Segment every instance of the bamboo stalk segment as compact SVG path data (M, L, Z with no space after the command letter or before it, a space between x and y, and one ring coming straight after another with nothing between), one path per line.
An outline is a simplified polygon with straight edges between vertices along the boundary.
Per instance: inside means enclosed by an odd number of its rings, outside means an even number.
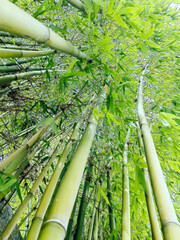
M155 207L152 193L150 180L148 170L145 168L143 168L143 171L146 185L147 191L145 194L146 201L148 212L149 217L150 221L151 227L152 236L153 240L162 240L162 234L160 229L158 220ZM141 135L139 124L137 124L137 128L138 140L140 149L144 149L144 147ZM144 155L143 158L145 163L146 163L146 159ZM141 153L142 155L142 152Z
M47 220L44 224L39 236L38 240L49 240L53 238L61 240L65 237L69 220L74 204L82 177L91 146L96 129L97 122L93 114L91 114L89 119L88 124L79 144L77 149L64 176L48 214ZM103 101L105 97L105 93L104 88L98 99L97 105L97 109L100 110Z
M44 74L47 71L45 70L41 70L39 71L35 71L27 72L16 74L14 74L3 76L0 77L0 86L4 84L6 84L19 79L24 79L30 77Z
M73 6L78 9L82 11L85 11L85 7L84 3L83 3L79 0L67 0L67 2L68 2Z
M6 0L0 0L0 6L1 4L0 13L0 29L8 32L13 33L26 37L28 37L40 43L43 43L50 47L71 55L80 59L88 60L89 62L90 58L87 55L80 51L76 48L69 42L64 39L58 35L46 26L25 12L19 8L17 6ZM12 17L7 17L7 16L11 16Z
M165 240L179 240L180 232L180 226L174 209L168 189L165 181L156 151L152 137L149 129L144 110L143 105L143 77L145 73L146 67L140 79L138 91L137 104L137 112L141 129L145 150L146 157L151 180L155 198L157 206L161 221L161 225L162 227Z
M129 138L130 134L130 129L128 129L125 141L123 153L123 160L122 158L123 166L123 189L122 206L122 240L129 240L131 239L130 230L130 205L129 188L129 179L127 163L128 145Z
M36 57L43 56L51 54L54 54L55 52L55 50L51 50L39 51L34 51L20 50L8 49L0 48L0 58L15 58L20 57L18 58L23 57Z

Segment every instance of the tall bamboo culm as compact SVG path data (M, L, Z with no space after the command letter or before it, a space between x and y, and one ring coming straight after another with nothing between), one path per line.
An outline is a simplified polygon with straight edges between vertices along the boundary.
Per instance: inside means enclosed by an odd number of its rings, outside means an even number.
M128 144L130 133L130 129L128 129L126 137L124 146L122 164L123 162L123 191L122 196L123 194L122 203L122 240L129 240L131 239L130 230L130 205L129 188L129 179L127 161L128 148Z
M1 30L16 34L23 36L28 37L40 43L42 43L52 48L63 52L71 55L80 59L89 61L90 59L87 55L80 51L69 42L64 39L58 35L53 31L43 24L25 12L18 7L7 0L0 0L0 28ZM11 17L6 17L9 16Z
M153 240L162 240L162 235L159 224L155 207L154 202L154 201L151 188L151 184L148 171L146 168L143 168L143 172L146 185L146 191L148 192L145 192L146 203L148 211L149 219L150 220L152 236ZM140 150L141 155L143 155L141 149L144 149L143 141L142 140L140 128L138 122L137 124L137 129L138 139ZM146 163L146 159L144 155L143 158L145 163Z
M69 153L71 149L72 143L77 139L79 128L82 122L82 120L79 120L75 127L71 136L67 143L59 160L55 170L53 174L46 190L45 193L44 193L37 211L32 223L32 224L27 237L26 240L31 240L31 239L35 240L38 239L39 233L43 223L45 215L49 205L55 189L59 178L65 163L67 159ZM83 113L84 114L86 114L87 109L86 107Z
M38 240L50 240L53 238L57 240L61 240L65 238L66 233L69 220L74 204L83 174L91 146L96 130L97 121L92 113L89 119L88 124L82 137L79 144L77 149L63 178L54 200L48 214L47 219L43 226ZM105 90L104 87L98 99L96 108L99 112L105 96Z
M149 129L144 110L143 105L143 78L146 71L146 68L145 68L140 78L138 91L137 102L137 112L140 126L142 134L144 144L147 163L152 185L153 190L158 210L160 216L161 224L163 231L163 233L165 240L179 240L180 234L180 227L173 205L171 199L162 171L156 151L152 137Z

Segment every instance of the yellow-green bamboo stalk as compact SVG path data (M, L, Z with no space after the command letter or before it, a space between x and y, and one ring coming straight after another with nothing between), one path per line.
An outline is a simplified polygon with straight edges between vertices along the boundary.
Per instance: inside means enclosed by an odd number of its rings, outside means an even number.
M58 35L49 28L28 14L19 8L17 6L6 0L0 0L0 28L1 30L21 35L27 37L31 38L40 43L44 43L46 45L50 47L71 55L80 59L89 60L91 59L87 56L87 55L80 51L76 48L69 42L64 39ZM11 16L9 17L6 16Z
M10 156L3 160L0 164L0 171L7 167L5 171L10 174L11 173L12 173L19 164L25 157L29 151L29 150L42 135L49 127L51 125L49 124L43 127L35 134L29 139L27 143L26 143L10 155ZM56 121L56 119L60 116L61 112L55 116L53 120Z
M152 236L153 240L162 240L162 234L160 229L158 220L155 207L152 193L150 180L148 170L145 168L143 168L143 170L146 186L147 189L145 190L147 191L145 194L146 202L149 216L151 227ZM137 122L137 126L138 140L140 149L144 149L144 147L141 135L139 124ZM145 163L146 163L146 159L144 155L143 158ZM142 152L141 153L142 155Z
M51 54L54 54L55 52L55 50L51 50L37 51L32 51L22 50L8 49L0 48L0 58L12 58L29 57L36 57L43 56Z
M129 180L128 171L127 160L128 148L128 144L130 133L130 129L128 129L126 137L124 146L122 164L123 162L123 188L122 211L122 240L129 240L131 239L130 232L130 205L129 188Z
M138 93L137 100L137 112L141 129L145 150L146 158L148 165L149 172L151 180L155 198L160 217L162 227L165 240L179 240L180 232L180 227L173 205L171 199L162 171L156 151L152 137L149 129L144 110L143 105L143 77L145 73L146 69L145 69L142 74L140 78Z
M26 78L35 76L44 74L46 71L47 70L42 70L40 71L24 72L25 73L14 74L3 76L0 77L0 86L4 84L6 84L13 81L20 79L24 79Z
M85 11L85 7L84 3L83 3L79 0L67 0L67 2L68 2L73 6L78 9L82 11Z
M95 136L97 122L93 114L91 114L89 119L88 124L79 144L77 149L64 176L51 207L48 214L47 219L40 233L38 240L49 240L53 238L57 240L64 239L66 233L69 220L74 204L83 174L90 149L93 140L94 134ZM105 93L104 88L100 95L98 99L96 110L100 110L103 101L105 97Z
M32 240L30 239L36 240L38 239L39 233L43 223L44 217L46 213L47 209L49 205L56 186L61 173L64 166L64 164L66 161L72 145L72 142L77 139L79 128L81 124L82 120L80 120L76 125L70 138L59 160L55 170L48 185L46 190L42 197L41 201L35 216L33 220L32 224L27 236L26 240ZM86 113L87 109L87 107L84 112L84 114Z
M0 237L0 240L7 240L9 237L15 226L19 220L23 212L34 195L36 191L41 183L43 179L46 174L46 173L54 160L55 159L60 147L60 144L58 144L58 145L55 149L50 159L40 175L27 195L19 207L16 212L13 216L8 224L7 224Z

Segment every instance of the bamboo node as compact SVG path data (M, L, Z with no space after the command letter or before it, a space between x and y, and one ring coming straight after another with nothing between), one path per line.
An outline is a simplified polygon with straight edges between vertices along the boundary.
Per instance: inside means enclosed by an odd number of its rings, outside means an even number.
M43 223L45 224L51 222L52 222L59 224L64 230L66 235L67 230L67 228L66 224L62 221L64 220L58 219L48 219L48 220Z

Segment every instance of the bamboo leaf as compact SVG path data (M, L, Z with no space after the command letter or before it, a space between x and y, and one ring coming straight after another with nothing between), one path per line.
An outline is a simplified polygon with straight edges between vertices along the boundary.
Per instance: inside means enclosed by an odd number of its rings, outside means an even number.
M110 203L107 196L106 195L103 190L101 186L100 188L100 191L104 199L109 206L110 204Z
M120 16L116 15L114 15L113 18L118 24L125 28L128 28L127 24L126 24Z

